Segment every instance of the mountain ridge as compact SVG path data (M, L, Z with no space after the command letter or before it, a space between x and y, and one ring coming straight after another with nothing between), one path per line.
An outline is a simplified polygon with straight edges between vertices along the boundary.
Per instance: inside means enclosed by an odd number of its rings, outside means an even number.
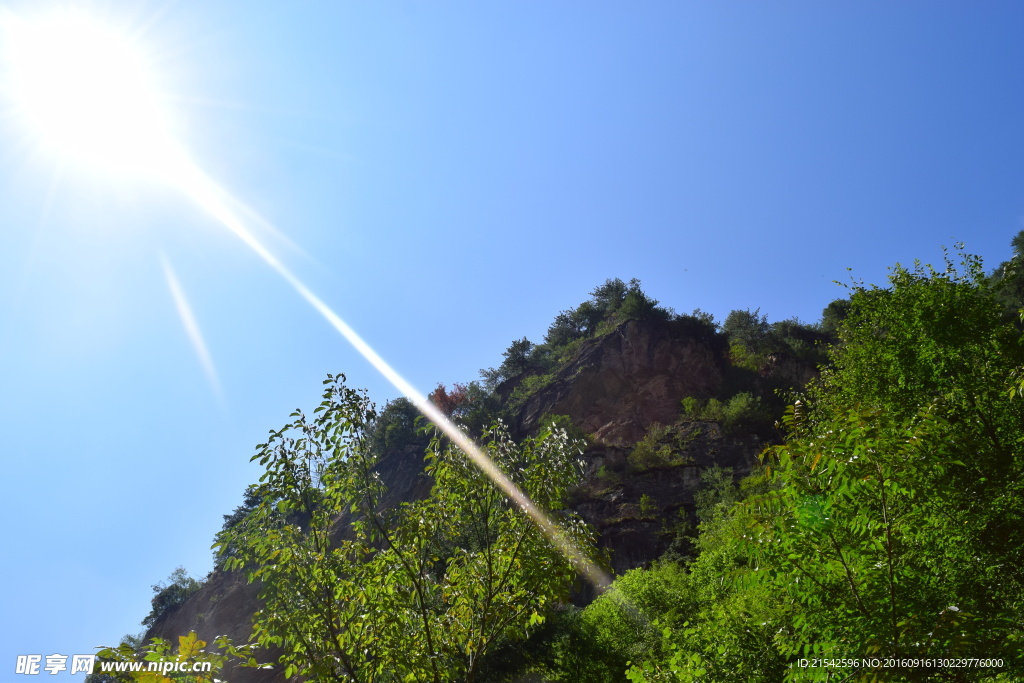
M672 546L686 550L696 521L694 495L701 487L701 473L711 467L728 468L736 478L748 474L756 464L758 454L771 439L751 431L729 433L718 420L687 416L680 410L683 399L709 400L721 393L730 373L730 357L723 342L684 320L648 316L623 320L601 334L580 341L574 353L508 417L516 434L535 432L546 417L558 414L587 439L583 454L586 474L574 496L573 507L598 533L598 547L607 554L608 565L615 575L651 563ZM258 607L258 587L247 582L240 572L214 570L200 590L156 618L144 638L171 638L195 630L205 641L224 634L241 643L248 639L251 615ZM420 441L386 451L376 467L388 490L388 505L418 499L429 490ZM813 367L794 359L777 357L766 363L753 382L761 392L783 373L783 384L814 375ZM285 680L271 670L239 669L231 673L233 683L267 683ZM506 402L530 374L529 370L502 382L494 392ZM638 445L650 440L653 451L667 457L635 457ZM593 590L582 589L573 600L583 605L594 597ZM336 537L343 537L347 519L337 520ZM273 651L264 653L264 659L275 659Z

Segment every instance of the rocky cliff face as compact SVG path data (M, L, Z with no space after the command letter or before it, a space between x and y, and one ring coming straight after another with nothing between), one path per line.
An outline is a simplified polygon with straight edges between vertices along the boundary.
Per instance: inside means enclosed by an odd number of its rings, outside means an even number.
M712 341L689 335L684 327L668 321L627 321L605 336L583 342L574 357L552 376L551 381L527 399L513 419L513 429L523 435L534 430L545 414L567 415L590 439L585 454L587 476L576 495L574 507L599 533L599 545L610 553L611 567L616 574L650 562L660 556L678 536L680 527L694 522L694 494L701 485L701 472L710 466L730 467L737 477L749 473L766 442L751 434L726 434L717 422L683 419L679 404L684 397L708 398L721 390L727 364L723 349ZM203 588L184 604L166 612L146 635L170 638L195 630L206 640L225 633L239 643L247 640L251 614L258 608L257 589L236 572L215 572ZM422 453L408 452L390 453L379 467L393 503L425 495L430 484L423 473ZM656 428L663 442L673 444L673 457L659 461L639 463L629 457L636 443ZM771 358L760 376L785 375L784 380L804 383L815 371L787 358ZM266 683L282 681L281 673L246 669L228 673L232 683Z
M708 397L717 391L722 381L721 360L710 345L683 335L672 322L631 320L621 325L608 335L584 342L573 360L559 371L552 382L528 400L519 416L518 426L523 432L532 429L544 414L567 414L577 427L603 445L627 447L639 440L653 423L670 424L678 418L681 399L687 396Z
M651 562L661 556L673 542L678 542L683 527L687 525L692 529L695 522L694 493L701 487L703 471L710 467L730 468L736 478L749 474L765 444L760 437L745 434L729 435L715 421L693 421L667 425L664 439L679 444L672 461L647 465L637 464L629 457L630 449L611 446L595 446L588 449L589 473L587 484L581 488L574 508L599 532L599 546L609 550L611 567L616 575Z

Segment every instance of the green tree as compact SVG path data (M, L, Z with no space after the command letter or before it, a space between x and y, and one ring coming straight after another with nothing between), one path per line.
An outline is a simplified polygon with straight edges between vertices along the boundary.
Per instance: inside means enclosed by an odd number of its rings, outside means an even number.
M929 267L893 268L888 289L855 287L832 368L787 417L790 439L770 453L771 478L780 488L741 505L752 521L743 543L758 571L747 576L785 597L793 614L791 625L779 635L779 647L790 655L906 657L999 657L1017 665L1024 640L1024 578L1019 570L1024 557L1024 403L1010 398L1006 388L1021 357L1020 335L1005 319L975 257L963 256L961 270L948 261L942 273ZM920 668L868 673L892 680L972 680L994 675L992 671L954 672Z
M777 636L788 628L784 604L773 587L743 579L755 568L742 541L748 533L752 518L735 501L762 494L774 486L761 474L753 475L734 485L729 471L713 468L701 474L705 485L696 501L701 522L696 543L700 554L681 571L672 573L672 601L645 603L644 614L649 623L645 656L636 656L626 674L627 679L638 683L714 681L718 683L740 683L781 680L786 668L786 659L776 645Z
M521 375L529 368L531 357L535 349L535 345L525 337L513 341L503 354L504 360L497 369L493 368L485 369L480 371L486 387L492 391L499 384L507 380Z
M259 485L249 485L243 493L243 503L239 506L229 515L223 515L224 520L221 531L217 535L218 539L224 536L233 528L240 523L260 505L264 494ZM215 569L223 569L227 558L236 554L236 550L230 543L216 548L214 554Z
M631 319L652 317L666 320L672 317L671 311L658 305L658 301L650 297L642 291L640 281L634 278L627 283L618 278L608 280L591 291L591 298L575 308L560 312L548 329L545 338L545 346L552 348L563 347L576 340L589 337L596 333L600 324L606 321L620 322ZM705 317L706 322L711 322L710 317Z
M311 421L297 410L292 422L261 445L255 458L268 469L261 481L267 493L260 506L222 540L240 549L228 566L246 567L251 581L260 581L264 607L254 618L253 640L261 646L281 646L286 677L297 674L311 680L388 681L392 680L471 681L488 651L502 640L525 637L568 592L576 578L571 564L548 542L519 506L510 502L460 451L435 438L427 451L427 472L434 482L427 498L386 508L382 503L385 493L365 432L376 416L365 395L345 387L341 376L328 378L323 401ZM483 444L489 457L543 508L555 514L578 547L591 548L593 541L581 521L565 512L567 491L581 476L578 447L562 432L545 431L517 446L500 424L489 431Z
M578 339L586 338L591 335L602 318L603 312L592 303L588 301L573 309L561 311L549 327L545 336L545 344L554 347L562 347Z
M832 337L837 338L840 332L840 328L843 322L849 313L850 305L849 299L841 298L832 301L822 310L822 317L819 326L823 332Z
M108 666L110 671L91 674L85 678L87 683L221 683L224 669L229 662L252 668L268 668L254 660L251 646L235 646L231 640L223 636L216 639L215 644L217 651L208 651L206 647L208 643L198 638L194 631L177 638L177 647L173 648L171 642L161 638L153 638L146 644L141 643L141 637L126 636L117 647L100 648L97 654L97 661ZM140 662L146 666L141 670L134 669Z
M617 278L613 278L591 291L590 305L594 311L593 316L599 315L604 320L614 318L620 321L651 316L666 319L672 316L671 311L658 306L658 301L651 298L642 291L640 281L634 277L627 284Z
M712 507L703 502L697 557L686 574L697 605L682 625L664 621L662 653L627 672L632 681L824 680L826 675L845 680L931 681L1018 680L1022 673L1024 574L1024 402L1009 391L1022 354L1020 333L1007 319L978 259L963 254L959 268L948 260L941 272L926 266L893 269L888 288L854 286L828 369L786 416L787 442L768 451L765 476L744 485L753 494L730 506L726 496ZM831 658L1002 658L1003 668L948 669L932 666L806 670L793 665L800 656Z
M736 309L730 312L727 316L722 326L723 333L727 335L731 344L739 344L751 353L759 354L767 352L768 339L771 326L766 316L761 314L759 308L753 311Z
M203 582L191 577L184 567L178 567L170 575L166 581L152 586L154 596L151 601L152 610L141 622L143 626L150 626L166 612L184 603L187 598L197 591L203 586Z
M1010 259L1000 264L992 273L991 280L997 298L1004 307L1008 314L1015 314L1024 307L1024 229L1011 240L1012 254Z
M414 404L405 397L399 397L388 402L367 429L367 435L370 446L380 456L413 445L424 447L427 441L418 431L417 422L421 414Z

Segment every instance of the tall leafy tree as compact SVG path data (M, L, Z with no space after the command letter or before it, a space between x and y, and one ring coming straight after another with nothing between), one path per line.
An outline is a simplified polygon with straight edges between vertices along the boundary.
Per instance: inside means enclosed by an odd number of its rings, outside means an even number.
M1024 668L1024 484L1024 402L1014 390L1015 369L1024 366L1021 339L976 258L962 253L959 265L947 258L944 269L894 267L887 288L855 286L838 327L841 341L831 352L831 366L787 414L788 440L766 453L766 481L761 490L701 525L700 555L689 567L688 582L699 597L685 624L666 628L662 657L631 668L628 676L635 681L841 680L933 681L1020 680ZM867 657L898 664L873 668L841 665L843 659ZM829 659L833 665L813 671L796 665L799 657ZM942 660L1001 662L1001 666L941 666Z
M297 411L291 424L273 434L254 457L268 469L262 478L263 502L220 541L237 549L228 566L245 567L252 581L259 581L264 608L254 616L253 638L260 646L280 646L286 677L298 674L310 680L389 681L471 681L477 676L482 658L500 640L525 636L557 601L565 598L576 577L571 564L547 541L518 505L512 503L459 451L437 438L429 446L427 473L434 481L427 498L390 507L383 505L385 491L364 432L374 421L374 412L365 395L345 387L341 376L328 378L324 399L312 420ZM578 447L562 432L548 432L516 445L499 423L487 434L484 446L489 457L542 507L559 516L567 534L579 547L588 548L593 542L583 523L564 512L568 490L581 476Z
M1012 257L995 268L991 276L991 281L994 287L998 299L1010 314L1016 314L1024 305L1024 229L1011 240Z
M948 258L945 269L894 267L888 288L854 288L849 314L842 326L842 342L821 382L787 416L792 438L772 451L769 460L778 489L747 502L743 508L754 520L744 541L758 571L750 576L785 595L793 611L791 624L778 635L779 646L791 655L900 658L997 657L1017 666L1024 641L1024 575L1020 570L1024 552L1024 403L1007 396L1012 371L1021 361L1021 335L1007 323L975 257L963 256L959 270ZM869 674L895 680L971 680L993 674L990 670L958 671L913 667Z

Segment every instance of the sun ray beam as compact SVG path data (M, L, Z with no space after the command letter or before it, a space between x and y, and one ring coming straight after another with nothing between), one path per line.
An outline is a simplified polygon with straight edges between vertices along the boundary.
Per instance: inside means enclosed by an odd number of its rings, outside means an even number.
M164 255L160 253L160 261L167 284L183 327L196 355L199 360L205 375L219 403L223 406L224 399L223 393L212 357L205 343L200 327L185 293L171 265Z
M180 172L175 174L180 190L233 233L275 271L379 372L449 438L517 505L528 515L546 537L598 591L603 591L611 582L611 578L597 564L578 549L559 526L492 462L482 449L390 365L332 309L314 293L255 237L231 209L231 196L196 166L182 156Z
M332 309L312 291L246 227L243 215L275 236L281 233L205 174L171 135L144 62L132 42L80 12L64 12L31 23L0 8L0 30L4 38L3 50L13 74L12 84L17 108L31 129L54 150L67 158L87 162L91 167L150 174L172 185L247 245L371 364L467 455L507 496L527 514L547 538L600 592L611 582L607 574L575 546L559 526L493 464L486 453L395 370ZM214 366L185 295L166 258L163 270L183 324L208 377L219 392Z

